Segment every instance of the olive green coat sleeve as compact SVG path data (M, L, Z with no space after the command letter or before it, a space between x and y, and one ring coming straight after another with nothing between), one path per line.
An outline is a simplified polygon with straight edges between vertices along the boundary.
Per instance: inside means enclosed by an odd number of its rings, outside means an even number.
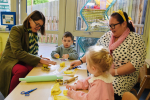
M17 26L13 26L10 32L6 45L1 58L0 61L0 90L5 97L8 95L8 92L12 75L12 69L14 65L20 61L25 63L29 65L34 67L38 65L37 64L40 62L40 57L33 55L29 53L28 54L29 42L29 37L27 29L25 29L23 25L19 25Z

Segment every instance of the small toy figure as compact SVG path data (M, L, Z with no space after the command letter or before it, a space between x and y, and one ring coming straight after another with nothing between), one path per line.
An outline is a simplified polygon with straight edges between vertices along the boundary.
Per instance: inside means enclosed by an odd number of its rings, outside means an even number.
M65 62L61 62L63 63L60 63L60 67L65 67Z
M42 70L45 71L50 71L50 68L47 66L49 65L43 64Z

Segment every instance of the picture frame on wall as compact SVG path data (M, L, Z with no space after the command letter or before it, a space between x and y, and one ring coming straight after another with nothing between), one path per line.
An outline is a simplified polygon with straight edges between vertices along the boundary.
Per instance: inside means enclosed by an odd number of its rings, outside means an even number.
M16 25L16 12L1 12L1 25L6 25L7 27L7 29L8 27L10 31L11 29L11 27L15 25Z

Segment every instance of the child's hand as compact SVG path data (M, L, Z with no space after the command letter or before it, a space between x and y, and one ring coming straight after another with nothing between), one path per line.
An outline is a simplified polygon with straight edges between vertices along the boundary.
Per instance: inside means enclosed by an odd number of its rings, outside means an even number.
M63 54L62 58L67 59L69 58L69 54Z
M55 58L59 58L61 56L57 53L55 54L54 55Z
M68 96L72 98L74 97L72 97L75 91L73 90L68 90L67 95Z
M74 85L68 85L67 83L66 88L69 90L76 90L76 86Z

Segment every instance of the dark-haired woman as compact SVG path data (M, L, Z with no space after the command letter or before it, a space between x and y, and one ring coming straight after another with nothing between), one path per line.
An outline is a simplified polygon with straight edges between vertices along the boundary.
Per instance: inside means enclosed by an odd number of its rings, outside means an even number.
M129 22L129 20L128 15L120 10L119 11L112 13L112 14L109 21L110 31L106 33L98 40L96 45L100 45L104 46L109 49L111 54L113 58L113 63L110 72L115 78L115 79L113 82L115 100L121 100L122 98L123 93L131 90L137 82L138 80L139 73L139 69L142 65L143 66L146 56L146 50L145 45L143 41L141 36L134 32L135 30L132 23ZM70 64L76 66L81 64L82 63L86 62L86 55L80 59L73 62Z
M56 62L54 62L49 59L48 59L38 56L38 37L37 32L39 31L42 35L45 34L45 17L42 13L42 12L35 10L37 11L34 11L27 17L23 23L23 25L19 25L13 26L10 32L6 45L1 58L0 63L0 90L3 94L6 97L19 83L19 78L23 78L24 77L31 71L33 67L37 66L38 63L46 64L47 65L52 64L56 64Z

